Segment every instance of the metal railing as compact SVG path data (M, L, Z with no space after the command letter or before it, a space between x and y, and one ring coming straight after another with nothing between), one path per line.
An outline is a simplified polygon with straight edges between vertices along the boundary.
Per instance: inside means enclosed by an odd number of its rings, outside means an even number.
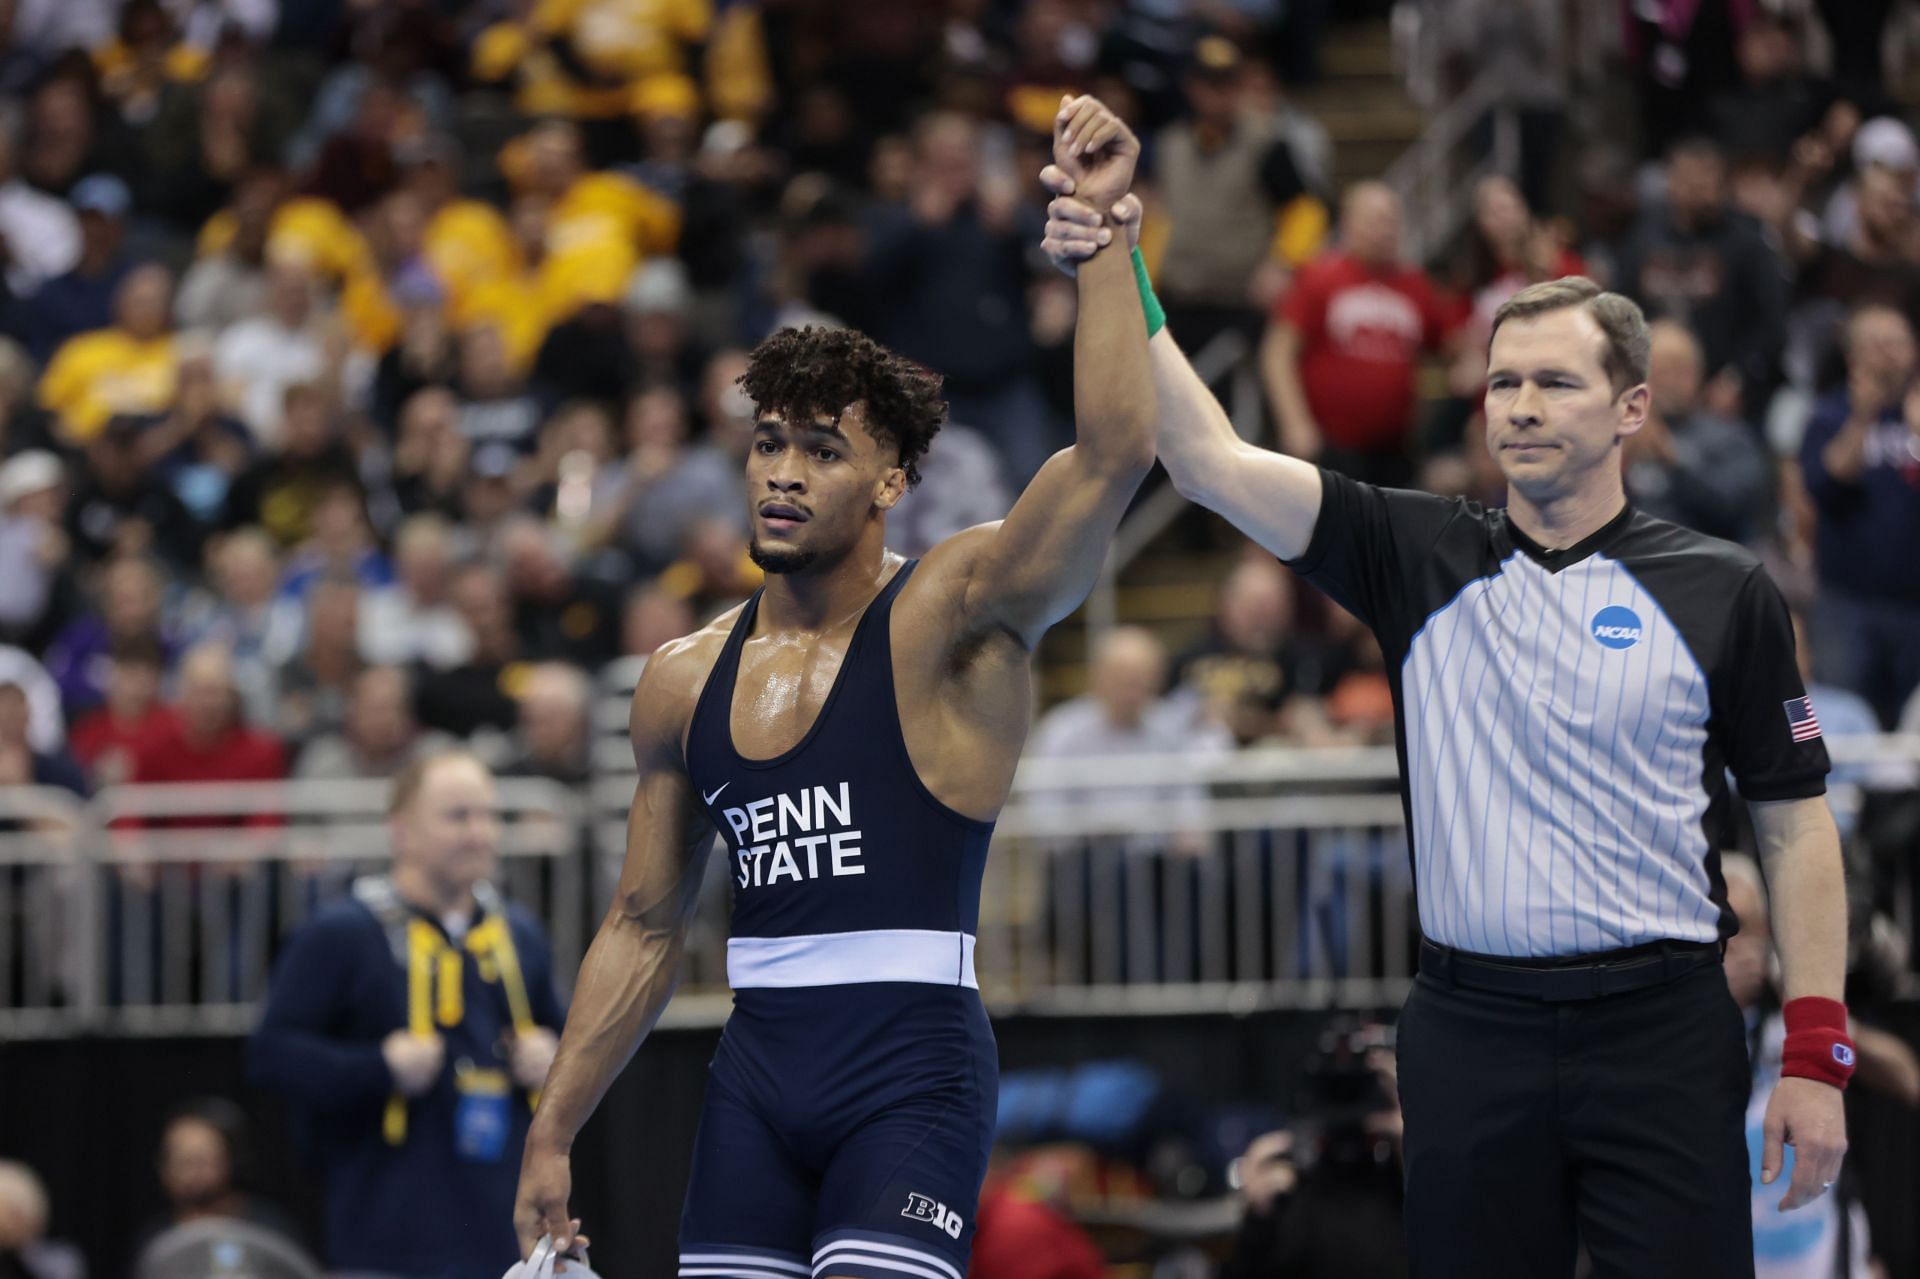
M385 815L389 783L373 781L115 786L83 806L66 792L29 788L0 789L0 793L0 1039L91 1032L134 1034L233 1033L251 1028L282 941L322 904L346 892L355 876L385 871L391 862ZM570 977L579 960L588 924L580 799L564 787L538 779L501 779L501 890L537 913L547 926L557 969Z
M1294 1006L1380 1006L1400 999L1412 968L1417 929L1393 750L1259 749L1221 756L1023 762L996 832L983 887L976 959L983 994L998 1011L1147 1013ZM127 1034L238 1033L254 1024L281 943L323 903L347 890L352 877L388 866L384 781L112 788L85 805L60 790L0 789L0 1039L98 1032ZM622 857L634 781L630 764L605 768L582 794L540 780L502 779L502 890L547 923L558 981L570 986L589 931L607 906ZM730 892L726 859L712 856L689 938L680 991L667 1022L715 1024L729 1008L725 979ZM1837 809L1856 814L1863 793L1912 796L1920 775L1920 736L1833 740L1841 781L1832 792ZM1910 937L1916 923L1911 849L1881 869L1888 911ZM620 745L611 694L604 742Z

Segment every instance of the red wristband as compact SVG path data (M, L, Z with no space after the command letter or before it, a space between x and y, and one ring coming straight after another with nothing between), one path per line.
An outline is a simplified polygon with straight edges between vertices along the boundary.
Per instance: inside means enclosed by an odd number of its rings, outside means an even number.
M1847 1033L1848 1018L1845 1006L1838 1001L1816 997L1800 997L1787 1002L1783 1008L1786 1031L1782 1061L1782 1076L1809 1078L1843 1089L1854 1072L1856 1056L1853 1043Z

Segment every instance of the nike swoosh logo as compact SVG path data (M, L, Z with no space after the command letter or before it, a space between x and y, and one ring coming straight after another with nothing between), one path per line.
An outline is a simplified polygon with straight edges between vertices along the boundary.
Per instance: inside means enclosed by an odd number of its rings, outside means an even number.
M711 805L714 801L731 783L729 781L709 794L703 792L703 802L707 805Z

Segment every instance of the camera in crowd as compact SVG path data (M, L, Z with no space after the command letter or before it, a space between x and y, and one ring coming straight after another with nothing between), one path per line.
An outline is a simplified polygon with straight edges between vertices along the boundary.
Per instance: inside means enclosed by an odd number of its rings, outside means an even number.
M1340 1017L1323 1031L1300 1085L1295 1160L1304 1173L1321 1166L1345 1169L1378 1167L1394 1163L1398 1158L1400 1115L1394 1080L1394 1028L1352 1017Z

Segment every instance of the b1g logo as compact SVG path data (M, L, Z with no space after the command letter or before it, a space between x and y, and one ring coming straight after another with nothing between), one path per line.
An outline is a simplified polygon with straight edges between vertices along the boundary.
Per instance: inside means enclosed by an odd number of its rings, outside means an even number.
M957 1213L949 1211L946 1206L918 1193L910 1193L907 1206L900 1215L916 1220L925 1221L957 1240L964 1227L963 1218Z
M1639 642L1642 636L1642 621L1636 613L1624 606L1607 606L1594 615L1591 624L1591 632L1595 640L1602 645L1611 649L1619 650L1628 648Z

